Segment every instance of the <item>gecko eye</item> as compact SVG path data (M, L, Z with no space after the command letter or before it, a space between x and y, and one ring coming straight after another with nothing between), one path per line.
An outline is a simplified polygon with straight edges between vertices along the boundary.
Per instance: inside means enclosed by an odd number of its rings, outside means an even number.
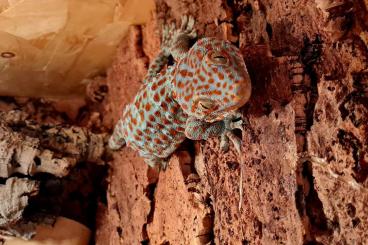
M215 103L213 100L205 99L200 99L198 102L198 107L202 109L202 110L206 110L206 111L210 110L214 108L216 104Z
M225 56L219 52L215 51L213 51L208 53L206 59L207 57L207 62L210 64L217 65L221 65L223 66L228 65L229 61L229 59Z

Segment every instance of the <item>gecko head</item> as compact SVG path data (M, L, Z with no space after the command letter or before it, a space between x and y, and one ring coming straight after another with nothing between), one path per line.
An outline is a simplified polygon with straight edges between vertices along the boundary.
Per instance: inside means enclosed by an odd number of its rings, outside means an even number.
M185 57L177 64L175 77L173 82L174 90L174 97L178 102L184 111L189 115L208 122L212 122L221 120L241 107L249 100L251 93L251 81L242 56L238 48L231 44L230 42L214 38L203 38L196 42Z

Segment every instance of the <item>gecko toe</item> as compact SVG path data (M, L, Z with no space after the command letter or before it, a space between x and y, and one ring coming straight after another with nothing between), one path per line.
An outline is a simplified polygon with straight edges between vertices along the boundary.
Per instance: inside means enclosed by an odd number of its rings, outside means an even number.
M226 135L230 140L233 144L238 154L241 154L242 152L241 150L242 140L238 137L231 131L228 131L226 134Z
M229 139L226 134L222 134L221 137L220 145L220 149L225 152L227 152L229 149Z

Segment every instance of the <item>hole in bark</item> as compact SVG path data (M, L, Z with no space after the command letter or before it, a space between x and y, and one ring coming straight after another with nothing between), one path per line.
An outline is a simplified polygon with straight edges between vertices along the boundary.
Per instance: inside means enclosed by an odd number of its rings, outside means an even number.
M347 209L347 214L351 217L355 217L356 213L356 209L354 205L350 203L348 205L347 203L346 211Z
M269 103L265 103L263 106L263 110L266 115L269 115L272 111L272 105Z
M273 29L272 31L272 27L268 22L266 25L266 31L270 40L272 39Z
M356 218L352 220L352 224L354 228L358 225L360 224L360 219L358 218Z
M21 167L20 163L17 161L16 152L14 151L11 158L10 163L13 167L13 168L17 168Z
M122 235L123 231L121 227L116 227L116 230L120 238L121 236L122 238L123 233Z
M335 91L335 87L329 86L328 85L327 89L332 92L333 91Z
M273 201L273 193L271 192L270 191L267 195L267 199L269 202Z
M362 152L362 145L358 138L357 138L351 133L340 129L337 135L339 142L344 150L348 153L350 153L351 151L355 164L354 168L353 166L354 173L355 173L353 177L359 182L363 182L367 179L368 175L368 163L365 159L364 154L364 152Z
M298 185L297 190L295 193L295 197L296 207L300 216L302 217L304 216L305 208L305 200L304 193L302 185Z
M99 85L99 90L100 92L107 93L108 91L108 86L106 85L101 85L100 87Z
M16 56L15 53L7 51L8 52L2 52L1 55L2 58L6 58L7 59L12 58Z
M323 245L325 244L315 241L311 241L304 243L304 245Z
M35 164L36 166L40 166L41 164L41 160L37 155L34 159Z
M232 161L228 161L227 163L226 161L227 167L231 170L237 170L239 167L239 163L237 162Z
M153 221L153 217L155 209L155 206L154 193L157 186L157 184L156 182L148 185L144 192L145 192L145 194L150 201L151 207L149 214L147 216L147 223L144 224L142 228L142 237L147 238L140 243L142 244L149 244L148 234L147 229L147 224L151 223Z

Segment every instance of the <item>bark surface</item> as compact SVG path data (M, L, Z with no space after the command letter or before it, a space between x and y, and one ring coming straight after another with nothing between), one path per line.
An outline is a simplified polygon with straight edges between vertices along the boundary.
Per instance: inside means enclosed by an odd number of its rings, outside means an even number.
M159 34L162 24L174 21L178 22L183 14L196 16L198 33L203 36L214 36L230 40L242 50L252 81L253 88L251 101L241 110L249 121L243 132L243 155L238 157L234 149L225 154L219 150L219 139L212 139L206 142L186 143L172 159L166 172L157 173L147 167L137 154L128 148L114 154L109 179L107 206L100 205L96 240L97 244L149 244L206 244L210 242L223 244L368 244L367 224L368 178L367 128L368 116L368 48L368 22L367 1L283 0L216 1L156 0L156 9L151 22L145 26L133 26L129 36L122 42L108 76L107 83L109 91L105 104L104 125L110 128L120 115L123 107L133 99L147 70L149 62L159 50ZM238 183L242 173L242 184Z

